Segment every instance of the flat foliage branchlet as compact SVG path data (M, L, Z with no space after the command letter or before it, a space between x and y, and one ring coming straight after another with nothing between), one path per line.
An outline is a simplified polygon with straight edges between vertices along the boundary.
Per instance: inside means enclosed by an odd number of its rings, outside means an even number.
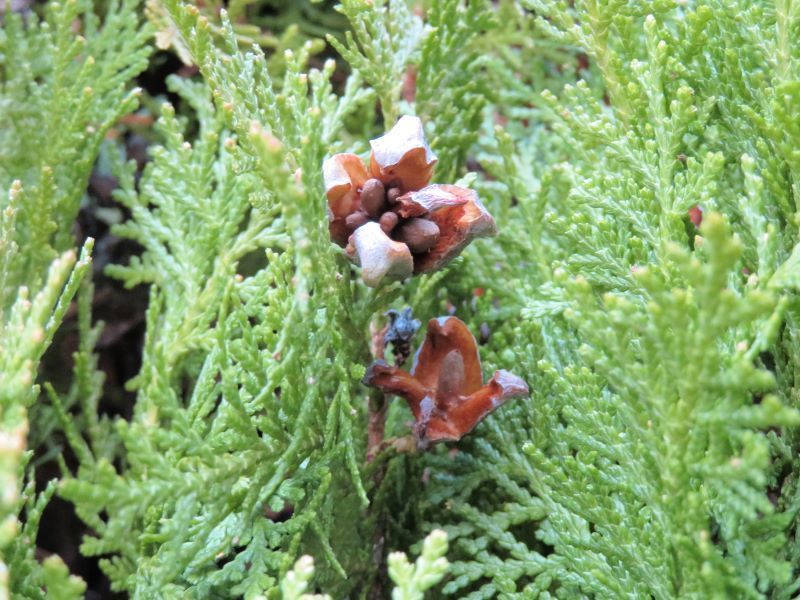
M325 222L319 166L343 113L366 96L356 88L337 99L327 83L333 66L307 74L300 71L307 55L288 56L286 77L273 87L262 55L239 52L229 26L229 55L212 49L206 24L185 7L170 6L196 60L211 81L215 105L206 85L172 79L171 88L192 106L200 128L194 141L185 140L182 123L170 105L164 107L158 128L162 141L135 189L132 166L122 169L120 199L134 217L115 232L137 240L146 248L141 258L108 271L130 285L151 284L142 372L128 385L138 393L132 421L117 423L126 458L122 471L95 457L95 449L80 443L83 461L77 478L64 482L61 495L73 501L98 534L84 542L83 552L114 556L100 562L115 588L137 594L257 595L272 590L296 560L298 547L310 548L324 569L319 579L329 590L346 590L354 584L346 575L367 567L369 547L360 516L367 499L360 469L366 431L351 428L364 407L354 404L367 351L363 343L369 318L392 290L366 293L340 275L344 262L330 246ZM292 518L276 519L283 510Z
M110 127L121 117L137 107L139 89L129 89L129 81L145 68L150 49L146 43L149 33L136 15L138 4L135 0L122 0L109 3L103 21L95 14L92 3L81 0L47 3L42 19L31 13L23 15L10 11L5 15L0 37L2 92L0 99L0 185L6 191L17 180L25 191L24 200L14 206L13 237L4 240L4 244L24 245L25 251L17 253L0 288L0 303L5 317L21 283L36 292L42 284L50 262L60 253L74 247L72 229L100 144ZM5 208L10 204L6 198L0 205Z
M32 452L26 449L29 426L27 411L39 396L39 386L34 383L39 362L51 341L82 281L91 267L90 254L94 243L90 239L86 244L79 259L71 249L52 262L44 285L33 297L25 286L19 289L17 299L11 307L6 320L0 322L0 372L2 380L0 392L0 482L3 492L0 498L0 595L7 595L9 591L31 598L45 598L45 591L61 589L63 598L79 598L85 587L82 582L68 579L67 568L56 554L40 566L34 557L36 535L42 511L55 490L54 482L42 493L37 496L31 472L28 468ZM23 525L18 518L23 511L25 516Z
M129 285L150 284L151 296L141 374L128 385L138 393L132 422L117 424L126 459L120 472L79 437L75 453L83 458L77 478L63 482L61 494L75 503L81 516L98 534L83 543L84 553L114 555L100 563L116 588L142 595L165 589L173 593L252 595L269 592L290 568L301 546L317 555L322 588L341 594L372 580L370 518L363 520L367 499L363 470L365 405L359 381L368 357L368 321L398 293L397 285L369 292L349 277L347 263L329 241L322 198L321 161L334 148L344 119L374 97L354 71L342 96L334 96L329 80L335 65L329 61L321 71L303 72L312 46L285 52L285 76L275 80L259 47L245 53L223 12L221 43L207 19L192 8L168 2L164 5L209 85L170 80L172 89L192 107L201 129L193 141L184 138L182 122L167 104L158 125L162 142L135 188L132 166L121 169L119 199L134 216L114 231L145 246L142 258L108 270ZM432 574L403 572L396 582L413 594L435 583ZM274 521L274 514L289 511L287 521Z
M393 552L387 558L389 577L394 585L391 595L392 600L421 600L427 590L439 583L446 573L448 565L445 555L447 551L447 534L440 530L433 530L423 541L420 555L414 563L410 563L404 552ZM283 600L330 600L331 596L324 594L304 594L310 586L315 572L313 557L306 555L300 558L283 578L280 585L281 596Z
M783 490L789 499L775 502L773 454L788 457L798 418L791 393L793 277L797 239L791 171L794 160L788 114L792 105L782 67L770 82L754 65L779 63L782 29L795 27L797 11L786 6L771 15L742 5L747 27L715 2L689 8L654 2L646 14L626 3L528 3L540 15L539 29L556 42L579 47L596 60L582 82L529 99L536 108L519 115L541 121L520 134L514 119L484 149L481 161L500 182L486 187L519 204L504 214L522 226L501 237L494 277L514 278L518 285L492 291L491 303L478 303L474 320L500 324L484 354L490 361L515 360L534 391L530 400L517 402L483 427L486 434L454 457L432 457L423 515L450 532L452 545L464 558L454 562L444 592L476 598L502 594L615 597L788 597L795 589L793 544L786 539L797 511L796 487ZM705 213L698 232L686 212L698 203ZM759 88L758 111L752 109L754 89ZM471 274L475 285L486 285L484 278Z
M138 91L129 89L129 81L145 67L150 50L146 43L147 34L136 15L137 1L109 2L102 21L95 15L93 3L72 0L62 3L48 3L41 18L31 11L23 15L6 9L0 36L0 187L7 191L0 202L0 443L0 597L10 593L31 598L80 598L86 585L71 576L57 555L39 563L34 559L38 524L42 511L56 489L51 483L41 495L35 492L27 447L29 430L28 410L41 394L36 382L39 363L91 266L92 239L77 252L71 231L102 139L113 124L136 106ZM96 406L87 395L83 407L91 411L90 420L96 418ZM24 525L17 518L23 511Z

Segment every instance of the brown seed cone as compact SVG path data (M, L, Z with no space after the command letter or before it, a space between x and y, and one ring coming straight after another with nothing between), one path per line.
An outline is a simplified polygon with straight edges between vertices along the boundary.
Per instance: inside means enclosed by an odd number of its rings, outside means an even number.
M406 244L412 253L417 254L426 252L434 246L440 237L440 231L438 226L432 221L420 218L411 218L399 227L395 236L397 240Z

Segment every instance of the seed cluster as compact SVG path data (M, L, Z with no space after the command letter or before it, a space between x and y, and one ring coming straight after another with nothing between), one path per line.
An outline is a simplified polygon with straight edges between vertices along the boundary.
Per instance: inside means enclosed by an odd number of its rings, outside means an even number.
M373 178L367 180L363 185L360 191L361 210L355 212L347 216L345 223L350 232L370 221L376 221L387 236L396 241L406 244L412 254L422 254L433 248L439 239L440 233L439 227L432 221L421 217L403 218L396 212L399 207L400 189L395 186L385 186L380 180Z

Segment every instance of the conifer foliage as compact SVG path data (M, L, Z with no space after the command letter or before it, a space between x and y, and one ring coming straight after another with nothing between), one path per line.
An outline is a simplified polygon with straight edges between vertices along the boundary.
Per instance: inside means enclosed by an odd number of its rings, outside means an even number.
M0 469L0 597L7 597L8 591L23 597L79 597L85 586L70 575L61 560L54 555L39 565L34 558L37 525L47 502L56 489L53 483L37 497L32 480L25 484L32 472L26 438L29 431L27 412L41 391L35 379L39 364L91 264L92 239L76 252L72 229L102 138L116 120L136 107L138 91L129 87L129 80L145 68L150 51L146 41L150 33L141 27L134 1L108 2L102 23L91 2L72 0L46 5L43 16L13 12L8 2L2 15L0 43L0 185L7 193L0 204ZM24 526L17 519L24 506Z
M344 0L338 5L247 0L203 5L177 0L89 2L65 0L19 14L6 5L0 32L0 181L7 192L0 209L0 597L81 597L87 585L56 556L38 560L36 530L54 493L69 502L87 529L79 552L97 560L112 589L138 598L199 598L792 598L799 591L800 407L796 386L800 352L800 159L800 2L731 0L497 0ZM323 162L345 151L368 161L369 143L406 115L419 117L437 161L436 179L474 190L496 221L498 236L472 245L440 271L368 287L329 232ZM111 139L106 142L126 218L112 233L140 244L141 254L105 270L128 289L145 285L149 295L139 373L125 385L136 397L129 419L98 414L105 383L95 349L103 324L92 321L91 240L77 249L71 229L105 135L140 102L134 82L154 47L173 52L198 75L170 75L166 97L146 98L144 110L158 112L143 172ZM399 351L383 348L383 326L410 306L419 321L455 314L476 336L485 382L495 370L513 371L531 391L493 411L464 439L419 449L408 441L411 415L404 403L362 385L366 367ZM69 390L60 391L39 372L39 363L74 301L79 341ZM46 430L63 443L60 479L36 491L30 442ZM52 423L28 418L32 405L48 408Z

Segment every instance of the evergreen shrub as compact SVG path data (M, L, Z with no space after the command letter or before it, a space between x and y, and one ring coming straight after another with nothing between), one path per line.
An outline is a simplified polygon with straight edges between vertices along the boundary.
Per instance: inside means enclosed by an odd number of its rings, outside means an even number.
M0 598L80 598L88 585L59 558L37 553L37 536L54 494L68 503L85 526L79 553L97 561L112 590L137 598L423 598L793 598L800 592L800 390L800 3L796 0L342 0L341 4L269 0L193 3L183 0L63 0L3 8L0 19L0 312ZM369 287L329 234L323 161L343 151L368 159L370 145L403 115L419 116L437 161L433 181L475 189L497 224L498 236L476 241L440 271ZM412 417L405 403L361 384L391 310L410 308L419 321L455 314L477 338L485 382L495 369L507 369L527 382L529 395L508 400L461 440L420 450L408 442ZM124 386L135 400L127 415L101 409L108 382L99 359L103 324L92 317L95 241L76 240L73 229L93 170L103 167L119 182L113 196L125 217L108 234L137 242L142 252L102 271L129 289L144 286L148 295L140 369ZM66 318L78 333L67 384L49 380L41 364ZM125 118L155 116L145 168L125 156ZM144 93L137 86L166 55L185 65L167 78L160 93ZM45 485L35 472L54 460L61 476Z

